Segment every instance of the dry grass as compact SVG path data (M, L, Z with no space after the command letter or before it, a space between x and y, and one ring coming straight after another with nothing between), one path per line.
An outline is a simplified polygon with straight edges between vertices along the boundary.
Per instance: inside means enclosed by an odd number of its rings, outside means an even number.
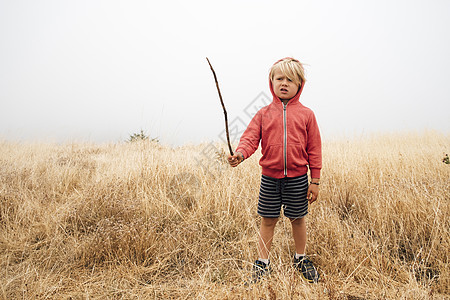
M328 141L324 143L324 165L320 198L311 208L308 218L308 252L320 269L322 281L316 285L305 284L290 266L294 249L289 224L284 218L277 226L272 255L274 272L271 278L251 287L242 285L250 276L251 263L255 259L258 225L256 210L260 173L257 154L236 169L226 167L221 156L223 149L210 162L203 156L203 163L212 163L216 168L207 173L195 160L206 145L187 146L173 149L150 142L143 142L109 145L75 144L61 145L0 143L0 299L40 299L49 298L78 299L121 298L226 299L439 299L450 296L449 250L450 166L441 161L450 148L450 136L432 132L417 134L379 135L348 140Z

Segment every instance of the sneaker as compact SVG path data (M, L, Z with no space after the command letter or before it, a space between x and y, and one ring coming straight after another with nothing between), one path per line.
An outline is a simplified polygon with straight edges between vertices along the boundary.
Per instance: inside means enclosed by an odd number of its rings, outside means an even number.
M319 274L310 259L306 256L296 259L294 255L294 264L295 268L299 271L304 279L310 283L317 283L319 279Z
M255 283L260 281L265 275L270 274L270 262L267 264L259 260L256 260L253 266L252 283Z

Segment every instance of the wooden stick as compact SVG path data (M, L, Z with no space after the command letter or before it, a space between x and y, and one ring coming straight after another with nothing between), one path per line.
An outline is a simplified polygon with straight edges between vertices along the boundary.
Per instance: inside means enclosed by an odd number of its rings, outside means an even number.
M227 112L224 104L220 90L219 85L216 74L208 58L206 57L207 60L212 72L214 76L215 81L219 96L221 104L223 109L225 120L225 126L227 139L229 150L232 157L234 155L232 149L230 141L228 126Z

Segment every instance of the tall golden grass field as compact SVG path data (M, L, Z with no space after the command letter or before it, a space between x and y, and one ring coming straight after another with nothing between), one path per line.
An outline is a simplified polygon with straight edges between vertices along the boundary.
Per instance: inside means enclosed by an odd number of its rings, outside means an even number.
M169 147L154 141L142 141L107 144L81 143L19 143L0 140L0 299L450 299L450 167L445 158L450 151L450 135L433 131L369 134L357 137L323 140L323 165L319 199L309 207L307 219L307 253L317 267L321 277L318 284L305 283L292 265L292 257L295 252L289 220L283 217L277 225L270 258L273 271L269 277L257 284L245 285L251 277L252 264L257 257L259 218L256 212L261 172L258 162L261 155L259 151L234 169L226 163L227 147L222 144L204 144Z

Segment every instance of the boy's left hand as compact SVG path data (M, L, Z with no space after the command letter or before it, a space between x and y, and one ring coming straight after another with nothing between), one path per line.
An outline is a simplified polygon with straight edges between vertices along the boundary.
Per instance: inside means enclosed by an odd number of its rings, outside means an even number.
M308 189L307 196L308 199L310 204L316 201L319 193L319 186L315 184L310 184Z

